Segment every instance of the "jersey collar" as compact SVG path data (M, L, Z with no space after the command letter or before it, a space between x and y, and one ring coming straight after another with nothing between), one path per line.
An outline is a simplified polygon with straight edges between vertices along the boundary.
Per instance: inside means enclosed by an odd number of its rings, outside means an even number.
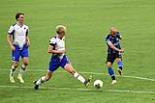
M17 21L16 24L17 25L22 28L24 25L25 24L20 25Z
M62 40L66 39L65 38L65 35L63 38L59 38L59 36L60 35L56 34L56 37Z

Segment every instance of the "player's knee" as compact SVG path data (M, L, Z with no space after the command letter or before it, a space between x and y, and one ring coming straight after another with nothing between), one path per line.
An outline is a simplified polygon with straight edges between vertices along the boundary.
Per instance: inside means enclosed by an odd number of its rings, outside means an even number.
M46 81L49 81L50 80L52 76L51 75L46 77Z
M112 63L111 62L107 62L107 67L112 67Z
M13 65L16 69L18 66L18 62L13 62L12 67Z
M29 66L27 65L30 63L26 62L24 64L25 66Z
M23 63L26 67L29 63L29 60L26 56L24 59L23 57Z
M72 74L74 74L76 72L72 66L71 64L66 64L64 68L65 68L66 71Z
M26 66L28 66L29 62L28 61L24 61L23 64Z
M49 81L50 79L51 78L46 78L46 81Z
M119 58L118 57L117 62L121 62L122 60L123 59Z
M52 73L50 71L46 76L46 78L45 76L46 81L50 80L52 76Z
M71 72L70 73L73 75L75 75L73 74L77 72L73 69L69 71Z
M74 75L75 71L76 72L73 68L70 68L66 70L73 75Z

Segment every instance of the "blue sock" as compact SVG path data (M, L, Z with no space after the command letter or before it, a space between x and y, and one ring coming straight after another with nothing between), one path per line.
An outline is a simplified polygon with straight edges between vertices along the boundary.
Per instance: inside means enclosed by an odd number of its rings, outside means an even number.
M114 72L112 68L113 67L108 67L108 72L110 76L114 76Z
M115 75L113 70L112 67L108 67L108 72L112 79L113 80L115 80Z
M122 61L118 61L118 63L117 63L120 70L124 69L123 68L123 62Z

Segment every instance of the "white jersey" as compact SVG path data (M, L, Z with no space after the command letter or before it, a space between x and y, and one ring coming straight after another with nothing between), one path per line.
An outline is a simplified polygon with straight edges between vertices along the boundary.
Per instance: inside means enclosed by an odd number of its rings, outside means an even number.
M51 44L54 48L54 50L65 50L65 39L64 41L65 38L60 39L57 34L56 36L50 39L50 46ZM66 54L62 54L59 56L64 56Z
M20 26L16 24L12 25L11 25L8 31L8 35L9 34L13 36L13 44L17 45L21 48L24 48L22 47L26 44L27 40L26 42L26 37L28 34L29 29L28 26L25 25L21 26Z

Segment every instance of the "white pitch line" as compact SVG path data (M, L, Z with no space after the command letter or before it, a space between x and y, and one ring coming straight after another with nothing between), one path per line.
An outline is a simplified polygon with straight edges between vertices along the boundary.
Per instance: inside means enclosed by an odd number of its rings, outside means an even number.
M125 78L130 78L142 80L150 81L155 82L155 79L151 78L141 77L137 76L133 76L123 75L121 76ZM93 72L79 72L85 74L89 74L102 75L109 75L105 73ZM40 70L36 69L38 70L28 70L30 73L32 71L37 72L37 71L41 72L45 72L47 70ZM4 71L10 71L5 69L4 69L0 69ZM63 71L56 71L59 73L63 73ZM120 75L115 75L118 76Z
M92 91L96 92L97 91L101 92L105 92L120 93L126 93L141 94L155 94L155 91L145 91L131 90L124 90L114 89L108 90L98 89L100 90L95 89L81 88L49 88L41 87L41 90L65 90L63 91L68 90L74 91L72 90L77 91L90 91L94 92ZM33 89L33 87L27 86L12 86L4 85L0 85L0 88L6 88L21 89Z
M134 76L130 76L122 75L122 77L126 78L130 78L144 80L151 81L155 82L155 79L142 77ZM104 73L91 72L81 72L80 73L91 74L104 75L102 74L107 75L109 74ZM117 75L115 76L119 76L121 75Z
M155 82L155 79L142 77L130 76L124 76L122 77L129 78L137 79L144 80L151 81Z

